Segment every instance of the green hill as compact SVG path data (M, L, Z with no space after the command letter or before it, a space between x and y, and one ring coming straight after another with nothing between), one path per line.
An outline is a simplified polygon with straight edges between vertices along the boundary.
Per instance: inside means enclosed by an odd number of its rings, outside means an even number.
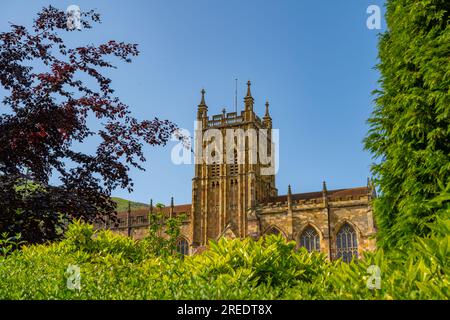
M132 211L133 209L146 208L150 206L147 204L136 202L131 201L124 199L116 197L112 197L112 201L113 199L117 204L117 211L119 212L128 210L128 203L130 202Z

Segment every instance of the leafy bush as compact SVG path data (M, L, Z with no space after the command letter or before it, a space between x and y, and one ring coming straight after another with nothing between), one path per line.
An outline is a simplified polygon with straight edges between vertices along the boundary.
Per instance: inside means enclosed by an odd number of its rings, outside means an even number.
M280 236L270 236L260 240L222 240L211 243L208 251L183 259L170 255L156 256L144 241L136 241L105 230L94 233L92 226L78 222L71 225L64 240L51 244L26 246L5 256L0 256L0 299L448 299L450 295L450 235L450 219L440 219L431 226L433 234L425 238L417 238L409 248L403 248L387 254L382 250L365 254L363 259L348 264L337 261L330 262L320 253L308 253L305 249L297 250L294 242L287 242ZM370 265L377 265L381 270L381 290L367 288L369 277L367 270ZM81 290L68 288L71 274L67 272L70 265L79 266L81 273Z
M21 234L19 233L14 236L10 237L8 233L4 232L0 234L0 255L5 255L5 256L14 250L19 249L20 245L24 244L24 241L21 241Z

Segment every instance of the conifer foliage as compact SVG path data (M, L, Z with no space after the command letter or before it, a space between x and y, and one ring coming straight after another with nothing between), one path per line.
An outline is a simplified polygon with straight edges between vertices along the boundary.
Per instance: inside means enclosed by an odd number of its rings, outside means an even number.
M366 148L372 152L377 161L372 168L379 191L379 196L375 203L375 215L379 227L378 244L385 248L392 248L409 242L413 236L427 235L430 231L428 225L435 220L440 208L429 206L427 201L441 192L450 181L450 26L449 22L450 2L446 0L388 0L386 7L386 19L388 30L381 35L379 43L379 63L377 67L381 74L380 88L376 93L375 108L369 121L370 129L365 141Z

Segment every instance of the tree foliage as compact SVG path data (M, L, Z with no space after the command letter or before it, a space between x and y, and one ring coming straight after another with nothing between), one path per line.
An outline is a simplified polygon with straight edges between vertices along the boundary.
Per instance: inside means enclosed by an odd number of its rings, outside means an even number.
M90 44L78 47L68 47L62 38L69 32L78 32L67 27L67 18L64 12L50 6L42 9L30 28L12 24L10 31L0 33L0 82L6 92L0 117L0 231L11 234L22 233L22 239L29 242L41 242L57 238L69 221L80 218L89 221L111 215L115 209L115 204L110 198L111 191L118 187L132 189L133 184L128 174L130 167L142 168L141 162L145 160L142 148L144 142L151 145L164 145L176 128L172 122L158 119L139 121L131 115L129 107L118 99L111 87L111 80L103 74L106 69L115 67L108 57L120 61L131 62L131 58L140 54L136 45L112 40L99 45ZM93 11L81 13L83 30L90 29L92 23L100 22L100 15ZM75 147L90 138L95 138L99 143L93 153L82 153ZM87 125L94 122L100 127L94 130ZM52 174L57 178L58 182L51 183Z
M388 0L386 18L388 30L380 36L379 47L379 56L380 62L377 67L381 74L380 90L376 91L375 109L369 121L370 129L365 141L365 147L372 152L377 161L372 167L376 183L380 191L380 195L374 204L375 217L379 227L378 244L386 249L395 247L409 242L414 235L424 235L430 232L429 223L435 220L440 207L429 205L428 200L436 196L450 181L450 26L449 22L450 2L446 0Z
M166 216L163 211L164 205L159 203L156 206L156 212L154 212L148 216L149 225L147 234L142 241L142 245L146 247L145 251L156 256L162 256L164 257L175 254L177 242L181 234L181 226L186 217L184 214L171 217Z

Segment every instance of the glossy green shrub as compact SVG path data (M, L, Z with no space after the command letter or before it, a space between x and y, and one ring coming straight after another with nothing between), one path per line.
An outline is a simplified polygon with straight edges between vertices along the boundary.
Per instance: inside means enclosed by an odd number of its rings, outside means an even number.
M287 242L280 236L269 236L258 241L249 240L222 240L210 243L210 249L200 254L182 259L172 255L156 256L148 249L148 243L140 242L106 231L94 232L91 226L77 222L70 226L65 239L59 242L46 245L26 246L5 256L0 256L0 299L7 299L448 299L450 284L450 219L439 219L432 227L433 234L425 238L418 238L407 248L399 249L386 255L382 250L366 254L363 259L348 264L338 261L328 262L323 254L316 253L310 254L303 249L297 250L294 242ZM67 282L70 276L67 272L69 265L79 266L81 273L81 290L68 289ZM368 289L367 284L370 275L367 270L370 265L377 265L381 271L381 289Z

